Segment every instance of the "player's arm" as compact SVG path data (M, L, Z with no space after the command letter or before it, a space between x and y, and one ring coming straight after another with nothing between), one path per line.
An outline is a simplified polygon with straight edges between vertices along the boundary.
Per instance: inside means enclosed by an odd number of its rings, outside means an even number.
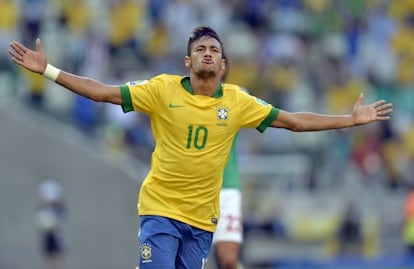
M280 110L277 118L271 124L272 127L288 129L297 132L326 130L343 128L367 124L376 121L383 121L391 119L389 115L392 111L392 103L387 103L383 100L377 101L369 105L364 105L364 96L361 94L355 104L352 114L346 115L326 115L307 112L303 112L291 113L286 111Z
M62 71L60 71L58 76L55 82L65 87L73 92L98 102L107 102L120 105L122 104L121 92L119 86L114 85L110 85L104 84L100 82L86 77L82 77L78 76Z
M98 102L109 102L115 104L122 104L121 92L120 91L119 86L104 84L98 81L92 79L71 74L58 69L48 64L47 58L42 46L40 39L36 39L36 50L31 50L24 46L18 42L14 41L10 43L11 49L7 50L15 63L32 72L44 75L50 79L70 90L75 93Z

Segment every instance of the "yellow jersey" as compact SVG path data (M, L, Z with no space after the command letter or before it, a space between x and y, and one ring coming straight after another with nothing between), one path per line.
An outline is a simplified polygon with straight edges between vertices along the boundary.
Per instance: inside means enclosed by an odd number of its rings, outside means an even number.
M150 118L151 126L155 142L155 148L151 158L151 168L141 187L137 206L139 215L156 215L174 219L204 230L214 232L218 221L219 213L219 194L222 183L223 171L228 159L233 140L240 128L255 128L262 132L267 128L278 115L279 110L267 103L242 91L239 86L232 84L220 84L214 96L194 95L190 85L190 78L174 75L162 74L149 80L130 82L121 87L123 112L136 111L147 114Z

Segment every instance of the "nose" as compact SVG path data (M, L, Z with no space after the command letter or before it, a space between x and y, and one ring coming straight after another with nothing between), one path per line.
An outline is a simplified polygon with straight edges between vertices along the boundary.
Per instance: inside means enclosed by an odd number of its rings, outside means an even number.
M211 49L206 49L205 52L204 57L211 57L212 56L212 52Z

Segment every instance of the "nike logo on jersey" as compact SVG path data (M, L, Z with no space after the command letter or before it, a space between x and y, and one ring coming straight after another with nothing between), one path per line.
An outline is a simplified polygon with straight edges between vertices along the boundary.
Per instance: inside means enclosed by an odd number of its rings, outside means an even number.
M174 103L169 103L169 108L176 108L185 107L181 105L172 104Z

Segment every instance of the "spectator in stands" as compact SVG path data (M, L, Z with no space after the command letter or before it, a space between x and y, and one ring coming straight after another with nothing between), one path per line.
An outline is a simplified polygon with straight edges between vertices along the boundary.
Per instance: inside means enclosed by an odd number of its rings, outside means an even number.
M0 50L6 49L8 45L6 40L15 39L20 39L20 36L18 28L20 15L19 5L14 0L2 0L0 3ZM6 55L0 53L0 77L1 82L0 89L0 94L7 92L14 95L16 93L19 76L18 75L18 71L12 63L11 61L7 60Z
M360 255L362 252L363 234L362 236L360 216L357 211L355 206L353 204L349 204L344 211L343 217L338 230L339 252L342 255Z
M403 214L404 218L403 227L403 240L409 257L414 259L414 186L412 186L405 199L404 204L404 210Z
M42 182L39 188L39 193L41 201L41 204L36 214L36 223L40 232L41 242L41 248L45 264L45 269L59 269L63 268L64 244L63 231L62 231L64 224L66 215L66 211L63 198L61 186L56 181L50 180Z
M108 22L109 24L108 41L108 46L110 61L115 64L112 71L115 75L118 78L122 77L124 72L127 72L127 68L133 68L137 62L141 62L140 56L141 46L140 41L137 36L144 24L143 19L144 21L145 16L143 3L140 1L127 0L115 1L109 1L109 18Z

